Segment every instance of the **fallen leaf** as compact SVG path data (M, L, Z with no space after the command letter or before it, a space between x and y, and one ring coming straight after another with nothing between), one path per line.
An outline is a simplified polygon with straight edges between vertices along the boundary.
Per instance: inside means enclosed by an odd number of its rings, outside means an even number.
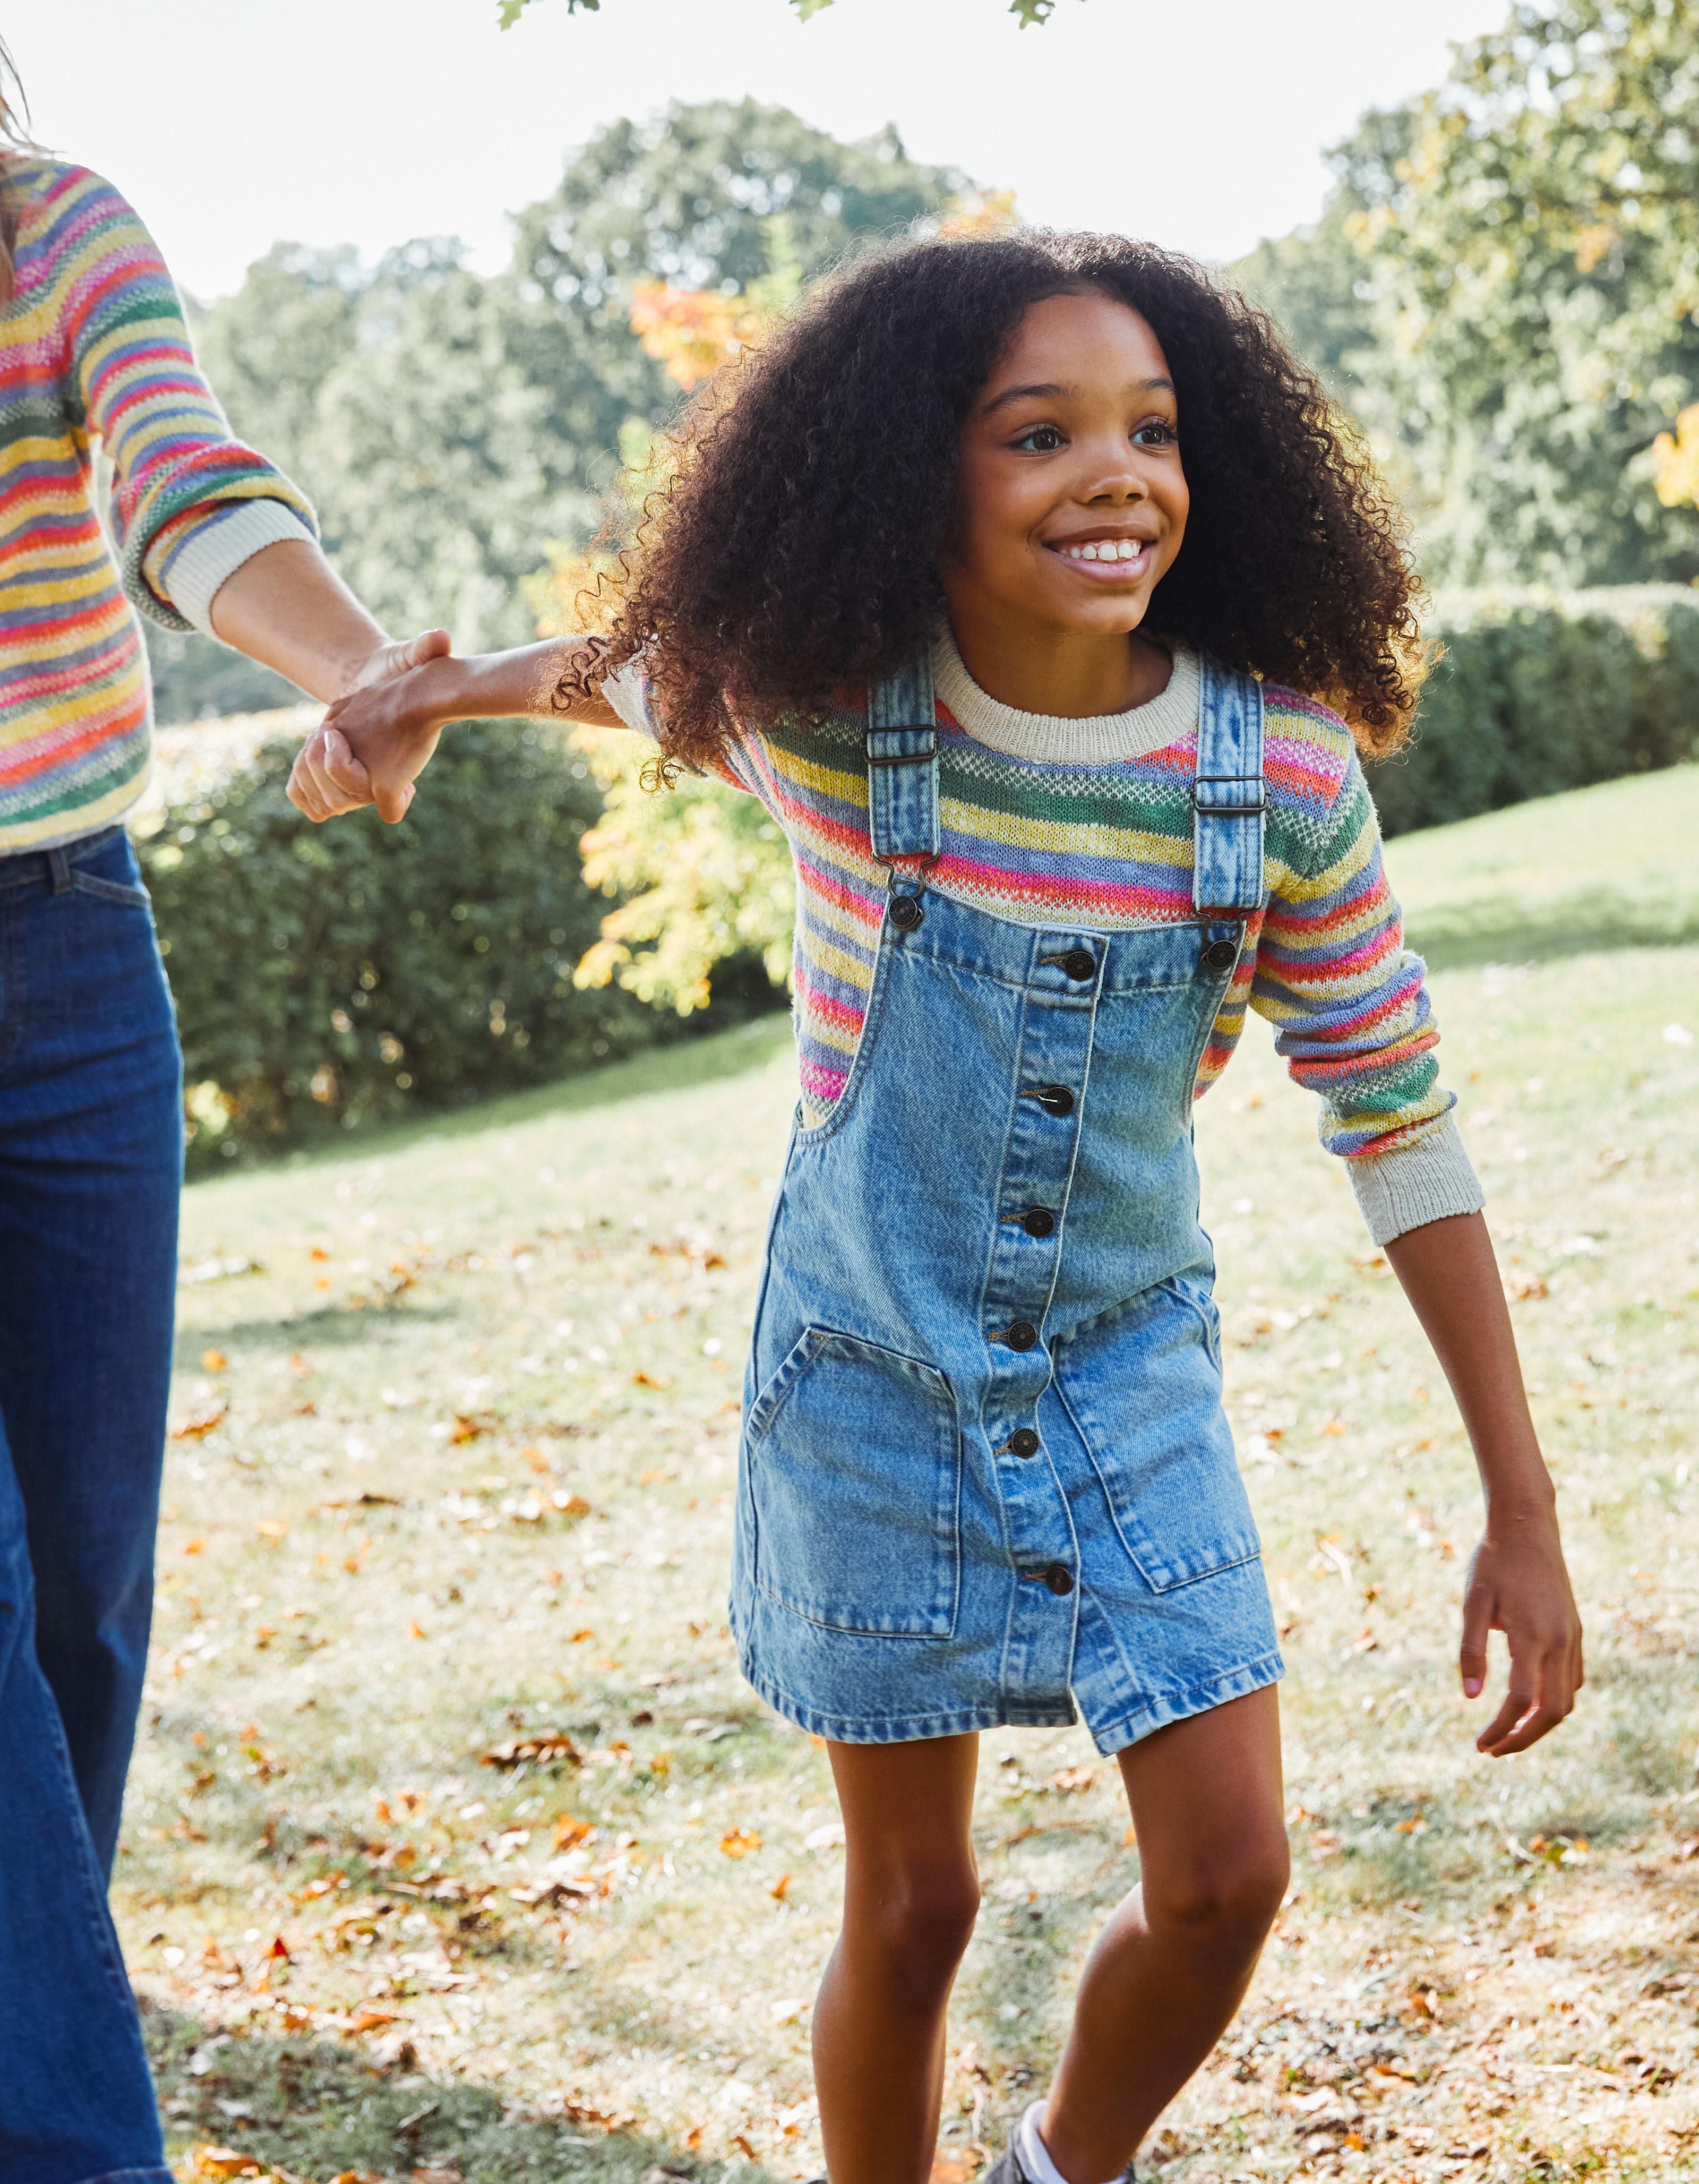
M582 1754L571 1737L562 1732L547 1732L508 1741L478 1755L481 1764L502 1769L544 1759L562 1759L575 1766L582 1764Z
M260 2164L253 2156L236 2149L205 2145L193 2150L190 2158L191 2173L197 2177L213 2178L231 2178L260 2175Z
M791 1877L788 1871L780 1876L769 1888L768 1892L775 1900L783 1902L787 1896Z
M423 1640L427 1634L422 1626L415 1620L411 1620L408 1626L408 1634L409 1637L417 1640Z
M203 1438L214 1429L224 1419L228 1407L227 1403L221 1401L212 1408L190 1416L170 1429L170 1438L174 1440Z
M228 1369L228 1359L225 1352L214 1347L210 1347L203 1352L201 1364L204 1371L214 1373L220 1373Z
M762 1846L762 1838L760 1834L738 1828L733 1828L726 1831L721 1838L719 1847L722 1853L732 1858L740 1858Z

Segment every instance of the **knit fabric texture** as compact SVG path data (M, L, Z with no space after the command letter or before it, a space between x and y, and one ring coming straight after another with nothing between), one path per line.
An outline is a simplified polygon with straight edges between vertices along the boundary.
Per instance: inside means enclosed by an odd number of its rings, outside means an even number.
M1455 1097L1439 1083L1433 1018L1421 959L1404 947L1401 915L1384 872L1378 819L1348 727L1333 712L1305 695L1265 687L1266 908L1247 919L1239 963L1200 1057L1195 1089L1200 1097L1226 1069L1251 1007L1268 1020L1293 1078L1319 1095L1322 1144L1347 1161L1374 1241L1481 1205L1481 1192L1450 1116ZM1168 693L1125 715L1080 723L1014 712L978 693L946 638L936 655L941 847L925 885L1000 918L1057 930L1111 930L1192 921L1193 812L1199 680L1196 660L1178 652ZM718 769L727 783L760 799L788 838L798 878L794 980L803 1123L816 1127L833 1113L861 1038L888 895L888 872L871 854L862 710L845 705L811 723L738 734ZM604 694L632 727L655 733L648 679L638 671L610 683ZM1093 756L1031 758L1005 746L1035 741L1050 754L1074 727ZM984 733L972 734L944 698L946 689ZM1118 733L1128 756L1095 756Z
M179 299L160 254L131 208L111 186L86 169L47 158L8 157L0 168L6 211L16 225L14 297L0 317L0 855L61 843L110 824L142 794L151 755L151 705L145 654L130 600L167 628L204 627L213 590L244 558L278 537L313 538L313 511L298 490L265 459L237 441L196 364ZM113 468L109 546L96 508L92 443L98 440Z

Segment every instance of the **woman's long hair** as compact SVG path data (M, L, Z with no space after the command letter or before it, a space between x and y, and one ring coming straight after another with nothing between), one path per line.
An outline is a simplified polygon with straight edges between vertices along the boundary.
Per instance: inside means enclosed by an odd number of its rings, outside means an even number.
M13 251L15 244L16 222L6 203L5 168L7 153L36 151L41 148L28 131L28 103L18 72L3 38L0 38L0 308L10 301L13 291Z

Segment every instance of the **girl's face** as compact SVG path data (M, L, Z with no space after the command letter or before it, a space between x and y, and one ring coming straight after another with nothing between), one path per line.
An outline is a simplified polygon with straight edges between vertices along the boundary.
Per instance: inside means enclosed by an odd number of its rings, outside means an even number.
M1030 308L993 371L962 432L958 480L958 533L942 572L955 619L1041 626L1047 638L1068 632L1100 638L1131 632L1144 620L1154 588L1173 562L1183 538L1189 501L1178 448L1176 397L1165 355L1149 323L1135 311L1096 291L1055 295Z

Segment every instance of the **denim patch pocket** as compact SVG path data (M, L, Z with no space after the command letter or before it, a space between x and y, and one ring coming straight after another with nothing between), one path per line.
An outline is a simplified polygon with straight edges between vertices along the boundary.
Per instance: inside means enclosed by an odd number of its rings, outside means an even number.
M827 1628L866 1635L944 1638L953 1635L958 1593L960 1441L954 1399L947 1377L930 1365L842 1333L809 1328L798 1340L749 1411L747 1443L749 1485L755 1521L755 1579L760 1589L793 1613Z
M1203 1284L1178 1279L1162 1284L1056 1346L1056 1388L1099 1474L1126 1548L1154 1592L1163 1593L1256 1558L1260 1542L1221 1403L1218 1324L1212 1300Z
M73 868L70 877L72 890L116 905L151 910L151 897L145 888L113 881L96 874Z

